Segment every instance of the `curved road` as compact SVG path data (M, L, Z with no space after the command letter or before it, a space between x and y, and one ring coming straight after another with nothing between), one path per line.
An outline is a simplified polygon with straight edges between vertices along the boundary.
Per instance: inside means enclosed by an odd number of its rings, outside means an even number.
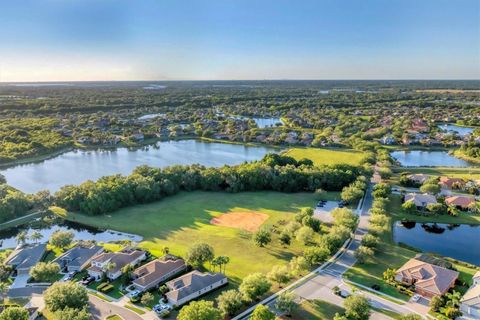
M116 314L120 316L126 320L144 320L141 316L134 312L130 310L111 303L97 297L93 295L89 294L89 310L93 316L94 319L99 320L104 320L107 316Z
M301 299L309 300L318 299L326 301L336 305L343 306L344 299L334 294L332 288L336 286L340 287L343 292L351 292L352 288L343 281L342 276L345 272L355 264L356 260L354 253L356 249L360 246L362 238L368 232L369 216L369 211L373 203L372 188L374 185L370 184L367 191L359 213L360 219L358 227L351 242L342 254L333 262L325 267L321 267L314 271L315 275L299 285L291 289ZM400 314L416 313L416 311L407 307L385 299L375 294L362 290L358 290L369 299L374 307L391 311ZM392 319L381 313L373 311L370 319L377 320ZM247 319L253 310L254 306L233 319ZM266 299L268 301L267 305L273 306L277 295L274 295Z

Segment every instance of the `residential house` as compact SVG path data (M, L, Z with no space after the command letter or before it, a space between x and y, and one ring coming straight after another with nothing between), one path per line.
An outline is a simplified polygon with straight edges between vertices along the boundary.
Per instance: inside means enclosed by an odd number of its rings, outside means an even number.
M66 252L59 257L53 261L60 265L61 269L69 272L76 271L78 272L84 270L90 263L93 258L103 252L104 250L103 246L93 245L89 246L77 245Z
M409 193L410 194L406 194L404 198L404 202L411 201L413 201L418 209L420 210L425 208L430 204L436 204L437 202L435 196L427 194Z
M474 206L475 204L475 200L473 196L450 196L445 198L445 203L450 206L453 206L458 209L463 210L471 210Z
M384 145L392 145L396 143L396 141L394 137L390 136L385 136L381 139L381 143Z
M133 267L140 263L142 261L146 259L146 252L141 250L124 250L119 252L113 253L102 253L91 260L91 266L87 270L89 275L95 277L97 280L103 278L101 277L105 274L110 280L114 280L121 276L123 268L129 265Z
M408 176L408 179L412 181L421 185L427 181L430 177L429 175L423 174L412 174Z
M165 294L171 306L180 306L198 297L228 283L227 277L221 273L202 273L196 270L168 282L165 285L171 290Z
M440 296L445 294L449 289L454 287L456 281L459 275L459 272L448 269L413 258L408 261L400 268L396 272L395 281L408 285L413 286L416 293L426 298L431 298L434 296Z
M133 271L132 276L133 279L132 283L135 288L141 292L146 291L154 287L178 274L183 271L187 268L185 263L183 259L161 261L163 260L156 259L140 267Z
M459 178L450 178L445 176L441 176L439 180L439 184L442 188L451 189L463 189L465 186L465 182L463 179Z
M28 245L25 245L14 250L5 261L5 265L10 266L15 269L18 275L24 275L29 274L30 269L41 260L46 250L46 244L32 244Z
M469 290L465 293L460 302L460 310L463 315L462 319L480 319L480 270L473 277L473 283Z

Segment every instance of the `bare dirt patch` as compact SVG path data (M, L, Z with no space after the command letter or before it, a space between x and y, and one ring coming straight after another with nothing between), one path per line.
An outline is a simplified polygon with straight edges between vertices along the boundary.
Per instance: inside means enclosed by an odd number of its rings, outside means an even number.
M210 223L214 225L230 227L246 230L252 232L256 231L269 217L267 214L252 211L248 212L236 212L226 213L212 219L211 219Z

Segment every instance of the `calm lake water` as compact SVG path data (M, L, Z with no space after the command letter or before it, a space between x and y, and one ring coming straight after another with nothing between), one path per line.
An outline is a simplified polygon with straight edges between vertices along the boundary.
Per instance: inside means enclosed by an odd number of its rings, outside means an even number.
M222 143L211 143L194 140L175 141L159 142L154 145L134 150L130 150L126 148L120 148L116 150L76 151L68 152L54 158L40 162L16 166L0 171L6 178L8 183L14 187L28 193L34 193L38 191L47 189L53 192L58 190L62 186L69 184L79 184L87 180L95 180L106 175L119 174L128 175L138 166L146 164L155 167L164 167L177 164L186 165L198 163L205 166L214 167L239 164L245 161L251 161L260 159L269 152L275 152L275 149Z
M47 225L40 227L34 227L27 225L25 225L0 231L0 250L11 248L15 248L17 246L16 237L20 231L26 231L29 236L35 231L39 232L44 236L40 240L41 244L47 242L50 236L57 230L66 231L70 231L74 233L74 240L94 240L98 242L104 242L124 240L141 241L142 237L136 235L126 234L110 230L105 231L72 222L65 221L61 223L56 223L52 225Z
M393 233L394 241L397 243L401 242L413 247L420 249L425 252L435 253L460 260L475 264L480 266L480 225L436 224L430 223L426 224L411 222L397 222L394 227Z
M475 128L469 127L465 127L459 126L452 124L444 124L437 126L441 129L447 131L453 131L458 133L458 135L463 136L473 133L474 129Z
M281 118L252 118L255 122L259 128L271 127L275 127L277 123L283 124L283 122L279 119Z
M429 166L440 166L463 167L469 167L474 165L467 161L455 157L450 155L445 151L424 151L414 150L412 151L395 151L391 153L391 156L401 163L401 165L406 167Z

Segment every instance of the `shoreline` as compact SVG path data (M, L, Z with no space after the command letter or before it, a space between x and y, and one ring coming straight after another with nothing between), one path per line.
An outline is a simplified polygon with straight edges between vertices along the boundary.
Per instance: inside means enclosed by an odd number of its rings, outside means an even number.
M159 142L179 141L186 140L192 140L201 141L207 143L219 143L237 145L242 145L248 147L261 147L280 150L288 149L290 146L284 146L272 145L250 142L229 141L204 137L190 136L179 137L166 139L158 138L160 139L147 139L140 143L133 145L120 144L115 146L101 146L97 147L80 145L76 144L73 146L66 148L47 154L24 158L4 163L0 163L0 170L16 167L16 166L32 164L41 162L60 156L65 153L73 151L106 151L124 148L129 149L140 149L146 146L151 146Z

